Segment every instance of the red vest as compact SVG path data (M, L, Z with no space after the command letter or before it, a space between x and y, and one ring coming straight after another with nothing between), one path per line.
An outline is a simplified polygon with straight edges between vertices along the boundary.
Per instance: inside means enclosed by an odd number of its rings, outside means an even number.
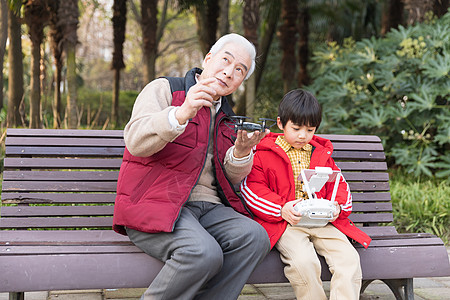
M113 222L113 228L117 233L126 234L123 226L144 232L172 232L183 206L187 201L198 180L206 160L208 146L211 117L209 108L203 107L189 123L184 133L167 145L160 151L149 157L135 157L125 150L118 180ZM214 171L217 181L217 188L219 196L224 204L232 207L237 211L246 215L250 214L245 205L243 200L236 192L233 186L224 173L223 163L226 152L234 143L232 136L235 136L234 130L225 125L228 116L235 115L224 96L221 107L216 116L213 138L214 148ZM179 106L184 102L186 92L195 82L195 73L202 71L198 69L191 69L184 78L168 78L172 91L172 106Z

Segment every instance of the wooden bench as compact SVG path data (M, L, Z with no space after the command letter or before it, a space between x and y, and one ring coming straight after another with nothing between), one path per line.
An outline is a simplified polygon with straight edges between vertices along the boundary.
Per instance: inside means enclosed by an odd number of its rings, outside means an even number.
M124 147L121 131L8 129L1 198L2 202L0 224L0 292L10 292L11 299L23 299L23 292L35 291L147 287L160 270L162 263L144 254L125 237L111 230L116 183ZM355 244L360 255L363 274L363 291L372 280L381 280L389 286L397 299L413 299L413 278L424 277L450 276L449 259L443 242L437 237L430 234L398 234L394 227L385 225L393 220L392 207L389 190L389 178L382 145L377 136L321 135L333 141L335 149L333 156L352 189L354 213L350 216L353 221L372 237L373 241L367 250ZM274 249L249 279L247 283L270 283L287 282L278 253ZM324 266L322 274L324 280L330 280L330 272Z

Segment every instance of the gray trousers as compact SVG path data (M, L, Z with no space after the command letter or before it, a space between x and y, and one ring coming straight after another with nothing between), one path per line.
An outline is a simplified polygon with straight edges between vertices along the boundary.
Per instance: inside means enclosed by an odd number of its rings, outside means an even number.
M165 262L164 266L146 291L141 299L206 299L221 299L228 300L237 299L248 278L254 269L263 259L270 250L270 244L268 236L264 228L254 221L221 204L215 204L207 202L188 202L182 211L174 231L170 233L145 233L127 228L128 236L133 243L149 255Z

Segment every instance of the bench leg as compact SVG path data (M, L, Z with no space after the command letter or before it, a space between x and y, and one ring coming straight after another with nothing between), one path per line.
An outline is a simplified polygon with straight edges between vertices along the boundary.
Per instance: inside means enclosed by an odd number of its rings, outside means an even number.
M404 279L387 279L381 280L387 285L394 295L397 300L414 300L413 278L408 278ZM361 290L362 295L367 287L374 280L363 280Z
M9 300L24 300L24 292L10 292L9 295Z

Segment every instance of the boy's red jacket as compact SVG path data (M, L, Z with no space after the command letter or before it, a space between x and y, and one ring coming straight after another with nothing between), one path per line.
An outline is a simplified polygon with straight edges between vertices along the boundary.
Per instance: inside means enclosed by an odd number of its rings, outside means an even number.
M266 229L273 247L286 229L287 223L281 216L281 209L287 201L295 200L295 190L294 175L289 158L282 148L275 144L275 140L280 134L272 133L267 136L257 145L252 171L241 184L241 193L247 205L254 214L254 219ZM342 232L352 239L358 242L367 248L371 240L369 236L354 225L348 218L352 210L352 197L347 183L342 176L336 196L336 201L341 205L341 212L338 218L332 224ZM317 166L330 167L334 170L339 170L331 156L333 149L331 141L314 135L310 143L313 147L310 164L311 170ZM323 188L316 194L318 198L330 199L335 182L327 182Z

